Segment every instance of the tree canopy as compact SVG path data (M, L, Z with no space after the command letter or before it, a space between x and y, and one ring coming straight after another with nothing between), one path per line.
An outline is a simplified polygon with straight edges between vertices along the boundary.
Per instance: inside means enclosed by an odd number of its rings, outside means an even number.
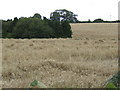
M50 14L50 19L52 20L63 21L67 21L72 22L70 23L77 22L78 21L76 17L78 16L72 12L65 9L59 9L57 10L56 10Z
M3 21L3 33L2 31L3 38L71 38L72 36L72 32L71 28L69 24L69 22L65 21L60 21L47 19L45 16L42 20L41 17L41 15L37 13L36 15L35 13L33 17L27 17L29 18L25 17L19 18L19 19L15 17L14 20L11 20Z
M104 20L100 18L96 19L92 22L101 23L99 22L104 22Z

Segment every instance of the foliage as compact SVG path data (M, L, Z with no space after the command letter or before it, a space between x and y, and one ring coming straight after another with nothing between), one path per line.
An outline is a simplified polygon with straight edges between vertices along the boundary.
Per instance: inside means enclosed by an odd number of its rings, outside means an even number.
M60 24L62 24L62 29L64 33L63 34L64 37L68 37L71 38L72 31L71 30L71 26L70 26L68 21L64 21Z
M37 18L41 19L41 15L37 13L36 14L35 13L33 17L35 18Z
M48 24L46 24L43 20L36 18L26 18L19 20L19 21L13 30L13 38L50 38L50 36L51 36L53 31L52 28L49 27Z
M3 21L3 38L56 38L71 37L72 33L71 28L68 22L64 21L50 20L45 17L44 17L42 21L41 16L40 14L36 14L32 17L27 18L23 17L19 19L15 18L14 18L13 22L12 20L7 21Z
M69 21L70 23L74 23L78 21L76 17L77 15L72 12L65 9L58 9L60 10L56 10L50 14L50 18L51 20L64 21Z
M108 84L104 87L109 88L119 88L119 81L120 75L120 71L117 71L119 72L115 74L111 79L107 80L106 84L107 83Z
M40 82L36 80L35 80L29 85L33 87L34 87L47 88L47 86Z
M92 22L101 23L99 22L104 22L104 20L99 18L100 19L96 19Z
M3 31L2 32L2 36L5 37L7 36L7 34L12 32L12 21L5 21L7 22L3 22L2 27Z
M112 83L108 83L106 86L106 88L116 88L116 86Z

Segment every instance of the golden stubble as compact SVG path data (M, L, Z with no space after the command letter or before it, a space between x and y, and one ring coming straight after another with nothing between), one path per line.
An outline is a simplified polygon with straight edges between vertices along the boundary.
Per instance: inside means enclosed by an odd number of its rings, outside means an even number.
M4 88L26 88L30 87L30 83L34 80L37 80L45 84L47 87L52 88L63 88L61 87L68 88L92 88L102 87L105 81L111 77L117 72L118 68L117 57L118 59L118 42L117 37L118 39L117 32L118 34L117 24L84 24L80 23L82 24L71 24L71 25L73 32L73 38L61 39L7 39L2 39L2 68L3 84L2 84Z

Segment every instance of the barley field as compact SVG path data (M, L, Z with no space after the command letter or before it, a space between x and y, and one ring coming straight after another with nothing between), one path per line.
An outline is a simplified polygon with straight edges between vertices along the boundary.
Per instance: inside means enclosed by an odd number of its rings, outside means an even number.
M93 23L91 24L83 23L77 24L71 24L71 25L73 32L73 38L55 39L3 39L1 40L2 46L2 78L3 76L2 87L5 88L26 88L31 87L30 84L33 80L37 80L41 82L47 86L49 88L98 88L102 87L105 81L110 78L118 71L118 58L117 54L118 50L118 25L116 24L110 23L105 24L96 23L98 24Z

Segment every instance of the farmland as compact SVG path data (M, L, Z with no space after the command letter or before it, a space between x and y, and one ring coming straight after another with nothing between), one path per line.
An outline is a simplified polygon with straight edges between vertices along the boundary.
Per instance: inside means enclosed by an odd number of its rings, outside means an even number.
M71 25L73 32L73 38L67 38L61 39L63 38L55 39L2 39L1 44L2 42L2 64L3 88L26 88L30 87L30 83L34 80L37 80L45 84L47 87L52 88L95 88L102 87L103 83L118 71L118 64L117 60L118 56L117 57L118 47L118 25L113 23L103 23L105 24L97 23L88 24L86 23L84 23L79 24L71 24Z

